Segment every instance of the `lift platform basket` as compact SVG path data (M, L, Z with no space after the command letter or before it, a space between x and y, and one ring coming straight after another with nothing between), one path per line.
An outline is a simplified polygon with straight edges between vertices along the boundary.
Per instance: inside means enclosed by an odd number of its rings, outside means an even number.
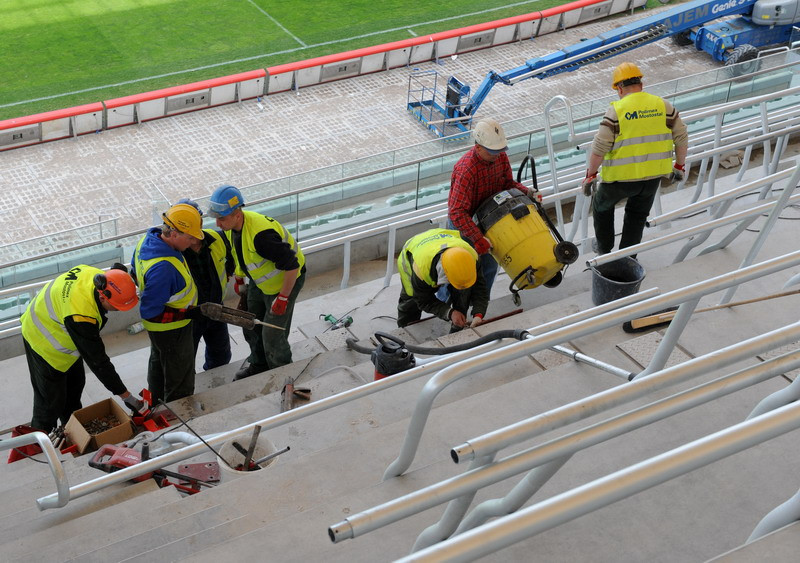
M555 287L562 281L562 268L577 261L579 251L574 244L563 239L552 224L539 203L534 201L517 189L512 189L500 192L483 202L476 212L475 219L478 225L492 244L492 255L512 279L510 290L515 295L515 302L519 300L518 292L540 286Z

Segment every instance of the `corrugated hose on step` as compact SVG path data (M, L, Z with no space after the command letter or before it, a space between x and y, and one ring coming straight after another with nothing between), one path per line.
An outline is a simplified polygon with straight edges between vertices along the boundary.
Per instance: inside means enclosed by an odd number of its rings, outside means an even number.
M454 353L470 349L489 342L502 339L508 339L523 340L528 336L528 331L524 329L509 329L496 331L481 337L475 340L457 345L445 347L425 347L408 344L394 336L381 332L375 332L376 337L386 338L399 344L410 352L418 354L429 355L442 355ZM365 354L372 354L375 348L369 348L359 345L355 339L349 338L346 341L348 347L357 352Z

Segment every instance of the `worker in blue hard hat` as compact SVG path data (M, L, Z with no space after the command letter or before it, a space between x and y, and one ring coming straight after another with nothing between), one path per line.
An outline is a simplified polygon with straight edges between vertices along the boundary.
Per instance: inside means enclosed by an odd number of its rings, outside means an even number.
M181 251L198 291L198 305L208 302L222 304L226 294L228 282L234 271L234 263L229 241L222 232L210 228L201 230L204 235L202 239L192 237L188 249ZM203 369L207 370L228 364L232 356L229 332L227 323L201 316L193 319L191 324L196 355L201 339L205 344ZM184 198L177 202L191 205L197 209L202 217L202 213L196 201Z
M623 225L619 249L640 244L645 224L662 179L681 181L684 176L688 142L687 128L678 111L669 101L643 91L642 73L638 66L630 62L623 62L614 69L611 83L620 100L612 102L601 121L589 154L586 176L582 183L584 195L592 198L592 210L595 235L593 247L598 254L612 252L615 241L614 214L618 203L626 199ZM598 171L601 182L597 183Z
M231 245L235 264L235 275L247 279L247 309L260 320L283 328L283 330L257 324L253 331L245 330L244 334L251 351L248 364L236 373L235 379L242 379L292 362L292 354L288 339L295 302L304 284L306 268L304 255L289 231L274 219L255 212L243 209L245 201L240 190L232 185L223 185L214 190L210 199L208 214L216 218L217 226L223 230Z
M398 326L403 327L421 318L421 313L425 311L451 323L451 332L456 332L467 326L474 328L482 323L488 306L489 292L481 270L478 254L457 230L431 229L413 237L406 242L398 256L397 263L402 285L398 306ZM447 287L449 291L445 300L440 299L436 292L443 287ZM470 306L472 315L469 320Z
M203 240L202 221L199 210L187 203L178 203L170 207L162 216L163 226L150 228L136 246L132 259L132 274L137 281L140 291L140 314L151 343L151 349L148 367L148 386L154 401L173 401L193 394L195 377L195 353L193 341L192 319L201 317L197 288L182 253L198 241Z

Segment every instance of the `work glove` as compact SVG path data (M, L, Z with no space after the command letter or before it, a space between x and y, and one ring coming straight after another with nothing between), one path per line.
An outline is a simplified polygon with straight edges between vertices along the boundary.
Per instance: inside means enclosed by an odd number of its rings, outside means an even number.
M449 318L452 324L457 327L463 327L467 325L466 317L463 313L455 309L451 309L449 314Z
M582 189L583 193L586 197L590 197L596 192L597 186L597 173L589 175L588 169L587 174L582 183Z
M272 303L271 312L273 315L280 316L285 314L288 304L289 297L283 294L279 294Z
M487 253L491 250L492 246L491 242L485 237L481 237L481 238L475 241L474 245L475 249L480 256Z
M533 201L538 201L540 204L542 201L542 197L538 190L539 189L533 188L535 187L531 187L527 189L527 196Z
M685 165L680 165L675 163L672 171L669 177L669 183L676 182L680 182L684 180L685 176Z
M145 405L144 401L139 399L132 394L130 394L127 398L123 399L123 403L131 409L134 414L139 415L144 409Z
M234 290L237 295L241 296L245 296L247 292L247 285L242 277L234 276Z
M475 314L470 324L470 328L474 328L482 324L483 322L483 315L479 314Z

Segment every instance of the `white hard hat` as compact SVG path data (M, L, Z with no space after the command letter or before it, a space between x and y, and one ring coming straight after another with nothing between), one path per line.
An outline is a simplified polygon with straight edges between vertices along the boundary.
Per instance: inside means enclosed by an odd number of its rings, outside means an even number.
M502 127L497 121L490 119L485 119L478 122L473 129L473 136L476 143L493 153L498 153L507 150L507 141Z

